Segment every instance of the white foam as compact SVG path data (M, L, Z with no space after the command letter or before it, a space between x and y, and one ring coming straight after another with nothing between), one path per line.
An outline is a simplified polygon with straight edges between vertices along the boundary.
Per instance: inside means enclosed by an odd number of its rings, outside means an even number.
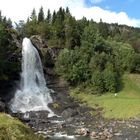
M56 116L48 106L48 104L53 102L53 101L50 95L51 91L46 86L46 82L44 76L43 69L41 61L39 54L37 50L32 44L30 40L31 39L25 38L23 39L22 48L22 71L20 85L20 89L17 90L14 97L11 101L11 110L14 112L21 112L26 113L24 112L34 111L45 110L49 111L49 117Z
M72 139L76 140L75 136L73 135L69 135L60 133L56 133L53 137L57 139L64 138L71 140Z

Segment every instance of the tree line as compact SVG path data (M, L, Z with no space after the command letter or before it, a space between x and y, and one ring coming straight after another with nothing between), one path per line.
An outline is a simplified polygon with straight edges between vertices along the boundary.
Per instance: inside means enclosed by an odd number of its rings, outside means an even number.
M58 11L53 11L53 14L49 9L45 15L44 11L42 6L37 14L34 8L30 17L25 21L20 21L16 26L15 32L21 37L29 37L33 35L39 35L46 40L48 47L54 47L61 48L61 52L60 52L56 61L55 68L57 74L63 77L73 86L77 86L82 85L81 87L87 88L91 89L92 93L96 93L117 92L121 90L122 84L122 76L125 72L132 73L140 73L140 29L138 28L130 27L125 25L111 24L103 23L102 18L98 24L92 20L87 20L84 16L81 20L77 20L72 16L68 7L65 9L60 7ZM5 28L11 28L10 26Z

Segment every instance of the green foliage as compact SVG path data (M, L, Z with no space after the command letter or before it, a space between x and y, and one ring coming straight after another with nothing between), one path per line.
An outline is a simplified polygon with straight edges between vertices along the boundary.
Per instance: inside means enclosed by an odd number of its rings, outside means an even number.
M48 23L51 23L52 17L49 9L48 8L47 17L46 19Z
M107 92L112 92L113 93L118 92L119 88L120 81L119 80L120 77L118 73L116 72L115 71L112 64L107 64L105 70L103 72L103 76L104 80L105 88Z
M103 73L97 70L93 72L92 75L91 81L92 87L95 91L93 92L96 93L103 93L105 89L104 80Z
M112 94L108 93L101 96L89 94L89 88L84 90L78 90L81 88L72 89L70 95L77 100L84 103L90 107L94 108L95 109L99 104L99 107L103 108L103 116L110 119L110 118L121 119L138 118L140 117L140 93L140 85L139 87L140 79L140 75L138 74L124 74L124 76L122 78L124 84L124 88L119 92L118 92L116 97L114 94Z
M21 22L17 25L17 29L20 33L19 34L24 37L25 36L37 35L38 34L45 38L48 46L53 47L64 48L60 53L56 62L56 69L57 73L65 78L70 84L75 85L81 84L88 87L89 86L93 88L94 93L117 92L120 90L121 84L121 77L124 72L131 72L140 73L140 61L139 63L140 56L139 52L140 48L139 43L140 33L140 29L138 29L124 25L112 24L108 24L101 21L97 23L92 20L87 20L84 16L81 20L76 20L71 14L69 8L63 9L61 6L58 11L54 11L52 15L49 9L48 9L46 18L44 11L42 6L37 14L34 8L30 17L26 22ZM0 20L2 23L3 28L8 27L8 21L0 15ZM3 37L3 43L6 37L4 32L0 32L0 36ZM5 60L3 59L0 63L1 66L5 71L3 63ZM2 51L5 51L1 54L6 54L7 49L3 48ZM6 79L6 75L2 74L5 79ZM5 46L6 42L2 45Z
M128 44L124 43L120 43L110 40L105 41L102 37L97 28L96 24L93 22L87 26L85 27L81 40L81 44L80 48L76 49L67 49L61 52L59 56L57 61L56 66L58 70L57 72L61 75L68 81L72 84L80 84L84 83L92 88L93 93L101 93L110 92L114 93L119 91L120 90L122 85L121 78L122 75L124 71L128 71L129 72L134 71L135 68L136 70L135 64L140 62L136 61L138 62L135 61L139 59L137 58L133 48ZM139 68L138 63L137 65Z
M38 14L38 22L43 22L45 18L44 19L44 14L43 7L41 7Z
M63 75L66 80L70 82L70 83L74 85L84 81L88 80L89 76L88 66L87 63L87 59L86 55L81 56L80 51L79 53L79 49L71 50L65 49L59 54L58 59L57 63L56 61L56 66L58 74Z
M96 24L92 23L89 24L89 25L85 27L82 37L82 41L85 42L87 42L93 45L94 45L95 41L96 40L98 35L98 31L96 27Z
M68 12L65 17L65 21L64 22L65 26L64 30L65 28L65 39L66 37L65 46L68 48L73 48L77 45L78 46L80 41L78 40L80 40L78 36L79 36L78 31L77 33L77 28L76 21L70 14L67 10L67 12Z
M112 53L113 55L115 60L116 60L114 64L116 67L117 68L121 70L119 71L125 71L129 72L133 71L133 69L135 64L134 60L135 61L134 59L136 55L135 51L134 50L129 44L123 43L113 42L109 42L111 47L113 48L112 51L113 49Z
M1 16L1 12L0 14L0 82L4 82L12 79L14 74L19 71L19 60L18 62L17 58L14 58L15 52L17 48L15 47L15 43L13 41L12 35L10 34L16 35L16 32L13 28L12 30L10 25L11 23L10 19L7 20L7 19ZM9 21L9 26L8 24ZM1 86L3 86L2 84Z
M26 35L28 37L34 34L34 35L38 34L38 30L36 29L38 29L38 25L37 21L33 20L32 21L28 21L24 26L23 24L23 28L24 28L22 32L24 37Z
M101 19L98 25L99 31L101 35L104 39L108 39L107 38L109 35L109 31L107 23L103 23Z
M103 53L98 54L100 53L96 53L91 57L90 61L89 66L92 72L93 71L96 69L99 71L103 71L105 69L105 65L108 60L108 55L103 52Z
M51 38L51 30L49 24L48 22L48 24L44 22L40 22L37 26L36 29L38 35L39 33L42 37L47 39L47 40Z
M37 19L36 10L34 8L31 14L31 17L30 17L33 21L37 21Z
M131 72L138 73L140 73L140 54L138 52L137 55L136 53L131 61L132 63L131 68Z

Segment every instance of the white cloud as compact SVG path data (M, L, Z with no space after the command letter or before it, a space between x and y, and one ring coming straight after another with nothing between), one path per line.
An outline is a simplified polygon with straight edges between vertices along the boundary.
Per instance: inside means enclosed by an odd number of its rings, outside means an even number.
M110 23L114 23L125 24L127 25L140 27L140 21L139 19L131 18L124 12L121 12L117 13L112 11L106 10L96 6L90 7L91 8L86 7L85 2L87 0L23 0L0 0L0 10L2 10L2 15L4 15L11 18L13 21L26 20L30 15L34 7L37 10L37 12L42 5L45 13L47 13L47 9L50 9L51 11L56 10L58 10L60 6L64 7L64 8L68 6L69 7L72 14L74 16L78 19L82 18L84 16L88 18L86 19L93 19L93 20L98 22L101 18L104 22ZM101 0L90 0L93 2L101 2Z
M0 10L2 10L2 14L8 16L6 17L10 17L13 21L24 20L26 20L28 16L30 16L31 13L34 7L37 10L37 12L42 5L46 10L46 12L48 8L52 10L56 9L57 11L60 6L64 6L64 0L57 0L57 3L56 0L23 0L25 1L21 0L0 0Z
M115 23L124 24L131 26L140 26L140 19L129 18L127 14L124 12L120 12L118 13L107 10L105 10L99 7L93 6L95 7L88 8L80 7L76 9L74 9L72 10L73 16L74 14L77 19L81 19L84 16L88 18L86 19L92 19L97 22L101 21L100 20L101 18L103 22L111 23Z
M94 4L100 3L105 0L90 0L90 2Z

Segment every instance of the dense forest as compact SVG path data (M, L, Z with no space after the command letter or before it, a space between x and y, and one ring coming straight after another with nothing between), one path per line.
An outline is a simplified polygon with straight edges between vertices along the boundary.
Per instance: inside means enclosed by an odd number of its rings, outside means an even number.
M55 11L51 14L50 10L45 14L42 6L37 14L34 8L30 16L25 23L25 21L21 21L16 25L16 29L12 27L12 23L10 19L7 19L0 14L0 80L2 82L7 81L12 79L12 74L20 71L20 66L18 58L12 57L19 52L15 42L13 40L13 34L17 36L18 38L29 37L33 35L39 35L46 40L47 44L50 48L58 48L61 50L55 63L55 70L57 74L61 76L68 81L71 86L79 86L84 89L88 88L92 94L102 94L107 92L111 92L115 93L121 90L123 84L121 78L124 73L140 73L140 29L138 28L130 27L125 25L111 24L103 23L102 18L98 24L92 20L88 20L84 17L80 20L76 20L71 14L69 8L63 9L62 7L57 11Z
M1 84L0 85L0 87L3 87L4 83L14 79L14 74L18 71L19 73L20 68L19 66L20 64L17 57L14 57L17 52L16 51L18 50L15 41L14 43L13 35L18 33L17 32L14 28L13 30L12 23L12 21L11 20L6 18L7 17L2 16L1 11L0 13L0 83L3 83Z

